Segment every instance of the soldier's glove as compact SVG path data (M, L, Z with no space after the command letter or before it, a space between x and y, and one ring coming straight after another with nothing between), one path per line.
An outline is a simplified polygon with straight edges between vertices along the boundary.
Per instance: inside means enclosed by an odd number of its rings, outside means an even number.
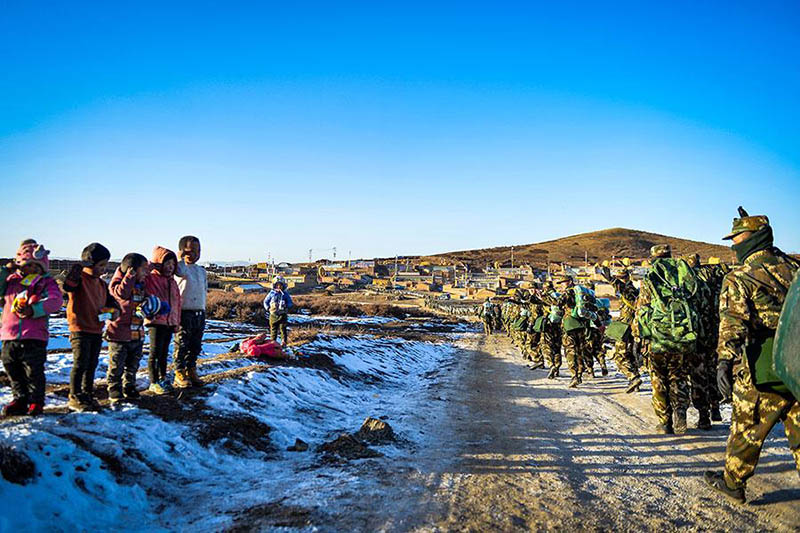
M733 361L728 359L719 359L717 367L717 383L722 403L730 403L732 398L733 380Z

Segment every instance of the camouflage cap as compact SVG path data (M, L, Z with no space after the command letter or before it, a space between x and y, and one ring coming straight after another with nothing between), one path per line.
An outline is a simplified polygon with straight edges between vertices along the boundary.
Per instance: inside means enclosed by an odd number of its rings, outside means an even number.
M671 246L668 244L659 244L651 247L650 252L651 257L657 258L660 257L667 257L671 255Z
M734 236L746 232L754 232L769 226L769 220L767 216L763 215L757 215L753 216L745 216L733 219L732 228L731 232L722 239L727 240L733 239Z
M614 277L622 279L630 278L630 274L628 270L623 268L619 270L614 273Z
M694 254L690 254L683 257L683 258L691 267L695 268L701 265L700 257L699 254L695 253Z

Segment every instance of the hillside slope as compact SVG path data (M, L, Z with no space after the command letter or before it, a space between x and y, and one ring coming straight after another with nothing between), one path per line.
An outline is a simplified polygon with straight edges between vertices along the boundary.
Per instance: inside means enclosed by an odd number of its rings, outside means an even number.
M648 256L650 247L656 244L668 243L672 246L674 255L698 253L704 261L712 255L728 262L733 258L730 247L678 238L643 231L620 228L612 228L593 232L564 237L559 239L526 245L514 246L514 264L531 264L535 266L542 266L549 262L564 262L576 265L583 264L585 257L592 263L615 257L644 258ZM479 267L497 261L510 264L511 254L511 246L451 252L421 258L437 263L459 261Z

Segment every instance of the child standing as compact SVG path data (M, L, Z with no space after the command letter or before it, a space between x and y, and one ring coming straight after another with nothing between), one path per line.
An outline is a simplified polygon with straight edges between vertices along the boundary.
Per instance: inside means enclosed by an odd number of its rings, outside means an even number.
M137 253L128 253L114 273L108 290L118 304L120 310L116 319L109 322L106 332L109 348L109 357L107 377L107 384L109 400L114 403L122 399L135 400L139 398L139 393L136 388L136 375L142 355L144 336L144 318L138 310L146 301L145 280L148 273L148 262L146 257Z
M107 284L101 279L107 268L110 252L106 247L98 243L90 243L82 252L81 263L73 266L63 284L64 291L68 293L67 318L73 355L73 365L70 375L70 389L68 407L74 411L83 411L100 407L93 396L95 373L102 344L102 334L105 318L101 321L102 308L115 308L110 318L116 318L118 305L109 292Z
M174 252L160 246L156 246L153 251L152 268L145 280L145 288L148 295L152 295L161 300L162 312L157 316L146 319L145 323L148 327L150 338L150 353L148 363L148 370L151 383L149 390L156 394L163 394L170 390L171 386L167 379L167 359L169 347L173 333L180 323L181 301L179 289L174 277L177 264L177 258Z
M44 369L47 353L46 348L49 337L48 315L58 311L62 305L62 294L56 282L49 274L49 251L30 238L22 243L13 262L0 269L0 295L4 300L0 338L3 342L1 357L6 372L9 378L14 399L2 409L3 415L8 416L28 414L34 416L42 413L45 399L45 374Z
M206 298L208 290L206 270L196 262L200 259L201 248L199 239L194 236L184 236L179 241L179 248L180 260L177 265L176 276L181 298L181 305L180 324L175 339L175 363L176 369L173 385L178 388L185 388L193 386L203 386L203 381L198 377L196 366L197 358L202 349L202 341L205 325Z
M288 342L288 311L294 305L292 299L287 290L286 283L283 277L277 276L273 282L273 288L263 301L263 305L268 315L271 339L277 342L278 333L280 333L282 346L286 347Z

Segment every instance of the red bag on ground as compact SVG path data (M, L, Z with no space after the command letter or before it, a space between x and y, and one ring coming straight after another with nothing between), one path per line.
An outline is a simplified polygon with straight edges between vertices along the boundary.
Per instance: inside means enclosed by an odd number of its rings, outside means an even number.
M272 340L267 338L264 333L255 337L249 338L241 342L240 347L241 352L251 356L277 359L281 359L285 357L280 344Z

